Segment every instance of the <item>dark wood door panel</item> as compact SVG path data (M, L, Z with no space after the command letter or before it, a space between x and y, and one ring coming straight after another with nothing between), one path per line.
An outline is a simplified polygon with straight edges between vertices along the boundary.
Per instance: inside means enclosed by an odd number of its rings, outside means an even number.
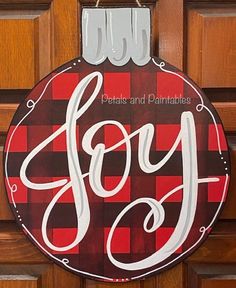
M1 1L5 3L0 4L0 60L1 64L0 69L0 89L27 89L33 86L54 68L79 55L79 31L78 5L77 1L67 1L63 0L45 1L47 5L40 1L28 1Z
M14 288L29 288L33 287L38 288L55 288L53 287L62 288L67 287L74 288L78 288L83 287L82 279L67 271L49 262L48 264L4 264L6 265L0 264L0 287L7 288L5 287Z
M10 264L19 263L24 264L43 263L48 263L48 259L34 246L32 244L26 237L23 233L19 228L15 222L9 222L1 221L0 224L0 265L3 265L7 263L12 263Z
M236 131L236 102L213 102L213 104L217 111L219 115L222 120L225 131L233 133Z
M13 220L14 218L14 217L9 205L8 204L7 197L4 184L3 173L3 169L0 169L0 197L1 201L0 204L0 221ZM0 163L3 163L3 147L0 147Z
M0 127L0 133L2 134L6 134L8 130L9 126L14 114L15 113L18 106L17 104L1 104L0 107L0 120L1 118Z
M42 288L44 287L53 288L53 265L44 264L40 265L36 264L32 265L28 265L16 264L10 265L6 265L0 265L0 287L4 287L27 288L35 287L36 288Z
M229 275L231 276L226 275L224 278L224 275L221 279L221 277L217 277L213 278L212 277L208 278L205 278L201 279L200 286L198 287L203 288L223 288L221 287L230 288L234 288L236 284L236 280L234 279L235 275ZM231 277L231 279L228 279L228 277Z
M6 279L0 280L0 288L35 288L39 287L38 284L38 280L37 278L28 276L29 277L22 277L18 278L17 276L14 280L14 277L10 277L10 279Z
M236 284L236 278L235 280L236 270L236 265L234 264L230 265L218 264L220 265L212 264L207 265L205 264L193 264L188 266L188 277L189 283L191 288L234 288Z
M223 7L207 6L202 7L198 4L197 8L192 8L188 10L187 43L187 71L192 79L198 83L202 87L236 87L236 5L227 5Z
M173 0L159 0L158 3L160 13L159 14L159 57L180 69L183 70L184 66L184 20L183 16L184 8L184 1L180 0L176 0L173 4ZM174 4L175 9L172 9Z
M18 11L12 10L0 10L0 60L1 64L0 69L1 74L0 81L0 89L22 89L31 88L37 81L48 73L51 69L50 44L50 10L22 10Z
M216 225L212 232L205 243L193 254L186 260L187 264L193 263L206 264L214 263L225 264L232 264L236 263L236 225L235 221L227 220L220 220Z
M85 287L83 279L77 276L54 264L53 267L53 279L54 283L53 288L62 288L66 287L75 288L81 288ZM43 288L44 288L43 284L42 287Z

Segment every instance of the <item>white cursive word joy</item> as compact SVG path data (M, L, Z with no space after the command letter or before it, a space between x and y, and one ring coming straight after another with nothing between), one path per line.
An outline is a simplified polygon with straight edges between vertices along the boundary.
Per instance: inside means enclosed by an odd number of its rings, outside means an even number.
M195 217L198 194L198 185L202 183L215 182L220 180L217 178L198 179L198 169L196 135L195 123L194 118L192 113L188 111L182 113L181 118L181 127L178 135L173 145L161 161L155 164L150 163L149 157L151 145L155 131L154 124L148 123L132 133L128 134L125 128L120 122L113 120L107 120L99 122L88 129L82 139L82 147L85 152L91 156L89 171L85 174L82 173L79 159L77 151L76 128L77 121L88 109L92 105L100 90L103 82L103 78L100 72L94 72L82 79L73 92L67 107L66 118L65 124L36 147L27 155L21 167L20 174L21 179L24 185L31 189L40 190L45 190L59 188L59 191L48 205L43 216L42 227L41 227L43 239L47 246L55 251L66 251L73 248L81 242L86 234L90 223L90 208L84 178L89 176L89 182L93 191L97 196L105 198L116 195L122 188L125 184L129 175L131 166L131 139L136 136L139 138L138 157L140 168L145 173L150 174L161 169L171 157L179 144L182 143L182 155L183 183L165 195L160 201L150 198L140 198L127 205L120 213L117 217L111 228L106 245L107 254L111 262L116 266L122 269L131 270L137 270L151 267L161 262L167 258L181 246L186 239L192 226ZM114 232L122 217L132 209L136 205L144 204L150 206L150 211L145 218L143 226L145 232L150 233L155 232L162 224L165 218L165 213L162 203L171 195L181 189L183 190L183 197L181 209L178 221L173 233L170 238L163 247L145 259L131 263L123 263L115 259L111 251L111 245ZM46 183L34 183L29 180L27 176L27 168L29 164L39 152L57 137L64 132L66 133L67 156L70 180L64 179ZM56 246L50 242L47 233L47 224L51 213L55 205L62 195L67 192L72 187L77 219L77 233L73 242L68 245L61 247ZM101 177L103 166L104 155L113 151L121 145L125 145L126 161L122 177L117 186L113 189L108 191L103 186ZM93 139L95 134L106 125L113 125L119 129L123 136L122 140L110 147L105 147L104 143L100 143L93 147L92 146ZM96 79L96 86L92 94L86 102L81 107L81 100L85 90L93 79ZM152 225L148 225L151 219L152 219Z

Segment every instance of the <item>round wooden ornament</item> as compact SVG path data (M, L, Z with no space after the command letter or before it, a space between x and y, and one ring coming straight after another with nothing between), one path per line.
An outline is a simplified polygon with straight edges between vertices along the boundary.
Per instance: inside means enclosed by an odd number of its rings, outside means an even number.
M139 65L134 63L139 57L137 53L135 59L129 59L121 65L113 65L110 58L97 65L88 63L89 54L86 62L83 58L74 59L54 71L36 85L18 109L11 123L5 146L5 182L9 200L17 221L29 239L45 254L56 263L76 274L98 280L120 282L145 278L165 270L184 259L199 247L208 235L220 212L226 197L230 176L229 154L222 124L214 108L199 88L183 73L158 58L144 56L146 63Z

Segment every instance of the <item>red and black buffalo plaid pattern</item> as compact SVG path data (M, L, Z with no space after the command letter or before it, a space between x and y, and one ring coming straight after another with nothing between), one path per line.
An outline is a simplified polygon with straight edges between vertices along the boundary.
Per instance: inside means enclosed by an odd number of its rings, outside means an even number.
M207 111L197 112L196 107L201 101L193 89L178 76L164 72L151 61L143 67L138 67L131 61L123 67L115 67L107 61L98 66L89 65L82 58L80 62L75 60L61 67L41 81L32 91L18 109L11 124L5 148L5 153L12 132L16 126L29 111L26 104L29 99L36 101L39 97L48 81L63 69L71 66L72 68L56 77L48 86L41 100L15 131L10 147L7 164L10 185L17 184L18 191L13 194L16 208L11 204L19 224L23 224L43 248L60 260L64 258L69 259L69 265L75 269L97 275L119 280L130 279L157 269L163 266L167 268L186 257L192 250L182 256L181 255L196 243L200 237L199 229L203 226L207 227L214 217L222 199L226 174L229 173L228 149L220 119L207 99L202 95L205 104L215 117L218 125L223 161L219 155L214 124L211 117ZM42 218L48 204L59 190L35 191L24 186L19 176L20 166L30 151L65 123L65 118L68 102L74 89L85 76L94 71L100 71L104 79L102 88L94 103L77 122L77 143L79 160L83 174L89 171L90 156L83 151L81 141L88 128L100 121L113 119L123 124L129 134L148 123L155 125L155 134L150 153L150 163L156 163L164 157L173 144L180 129L181 112L192 111L196 123L199 178L218 177L220 182L199 185L198 202L195 220L187 240L168 259L149 269L138 271L125 271L114 266L107 257L106 242L110 228L117 216L130 202L142 197L149 197L159 200L169 191L182 183L182 167L181 144L176 150L171 158L164 167L152 174L146 174L140 169L138 161L138 137L132 138L132 164L128 179L122 190L115 196L103 199L95 195L89 184L88 176L85 180L89 201L91 216L90 226L84 239L79 245L66 252L51 251L43 241L41 233ZM137 205L122 219L113 237L112 250L115 258L125 263L129 263L146 258L163 246L172 235L179 217L182 199L182 190L167 198L163 205L165 212L165 221L155 233L146 233L143 229L143 222L150 208L144 205ZM27 175L32 182L42 183L69 178L66 147L66 136L64 132L47 146L33 159L28 168ZM48 222L48 237L55 246L64 246L72 242L77 232L77 225L72 191L68 190L59 200L55 206ZM110 191L120 181L126 158L125 146L121 146L113 152L106 154L102 174L104 187ZM108 125L96 135L93 145L104 142L107 148L122 139L120 131L113 126ZM190 98L190 104L153 104L148 103L148 97L160 98ZM82 102L86 101L94 89L96 81L92 81L85 92ZM102 103L105 96L125 102L120 104ZM174 68L166 64L165 68L184 76ZM12 203L12 195L7 184L6 186L10 203ZM140 103L131 102L133 98L140 98ZM141 104L141 98L146 100ZM62 265L60 261L54 260Z

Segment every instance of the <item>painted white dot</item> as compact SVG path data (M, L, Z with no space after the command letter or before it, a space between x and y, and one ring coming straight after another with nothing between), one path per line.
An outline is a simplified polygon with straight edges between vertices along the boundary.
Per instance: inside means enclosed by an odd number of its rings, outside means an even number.
M78 60L79 64L81 61L82 60Z
M221 157L222 161L224 158L225 157Z
M228 169L229 168L225 168L226 172Z
M227 164L226 160L225 162L224 160L224 164Z
M73 63L74 66L76 66L76 63Z
M17 211L16 209L16 213L19 213L18 209Z

